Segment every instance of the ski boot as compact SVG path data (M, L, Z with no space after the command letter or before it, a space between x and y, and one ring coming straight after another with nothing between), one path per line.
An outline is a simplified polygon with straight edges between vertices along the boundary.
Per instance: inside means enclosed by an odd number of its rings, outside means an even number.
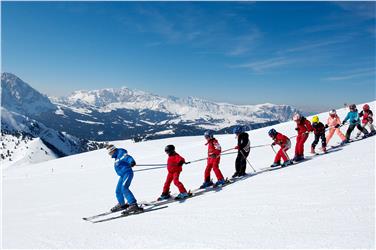
M299 162L304 160L304 156L302 155L298 155L300 156L295 156L293 161Z
M343 140L340 144L340 146L343 146L347 143L349 142L345 139L346 140Z
M223 179L219 180L212 186L215 187L223 187L221 186L225 185L226 181Z
M171 196L169 192L165 193L160 194L162 195L157 199L159 201L166 200L170 198L171 198Z
M139 207L137 203L136 203L129 205L127 209L122 212L123 215L133 214L143 212L143 208Z
M313 154L316 154L315 149L314 147L311 147L311 152L309 153Z
M272 168L277 167L281 165L280 162L274 162L270 167Z
M248 173L242 172L238 174L238 177L245 177L247 174Z
M179 193L179 195L175 197L175 200L182 200L188 198L190 195L186 192L182 192L184 193Z
M292 165L293 164L292 160L289 160L285 161L282 165L282 167L287 167L285 166Z
M118 204L114 206L114 207L109 210L112 212L116 212L124 210L128 208L129 206L129 204L124 204L122 205L118 203Z
M323 153L327 153L326 147L322 147L321 149Z
M235 178L239 176L239 174L240 173L236 172L232 175L232 178Z
M205 181L200 187L200 189L204 189L209 187L213 185L213 183L210 179L210 181Z
M364 139L370 136L370 134L368 132L366 135L365 133L361 139Z

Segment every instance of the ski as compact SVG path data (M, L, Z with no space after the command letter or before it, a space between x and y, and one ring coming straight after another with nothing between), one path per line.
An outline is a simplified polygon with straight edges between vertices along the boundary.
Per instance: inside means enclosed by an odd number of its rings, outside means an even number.
M188 199L189 199L196 196L201 195L201 193L194 193L191 191L189 191L188 194L189 196L182 199L176 199L177 195L171 195L171 197L167 199L161 200L156 200L148 202L140 202L141 205L145 207L149 207L152 206L154 207L164 205L175 202L179 202L181 203Z
M123 214L123 213L119 215L103 219L97 220L88 220L91 222L95 224L96 223L104 222L113 220L125 217L141 214L158 210L163 209L169 207L167 206L164 206L160 207L152 207L143 209L143 211L136 212L132 213L127 213Z
M96 218L108 215L113 213L117 213L115 212L110 211L102 213L87 217L84 217L81 219L86 220L88 221L89 220L97 219ZM118 210L117 212L119 212Z

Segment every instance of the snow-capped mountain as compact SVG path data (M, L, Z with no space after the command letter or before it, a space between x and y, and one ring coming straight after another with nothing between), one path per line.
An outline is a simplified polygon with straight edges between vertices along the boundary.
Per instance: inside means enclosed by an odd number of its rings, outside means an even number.
M20 114L13 112L1 107L1 138L3 142L6 140L14 142L15 140L20 144L24 144L24 147L17 147L20 145L13 145L9 143L6 145L2 145L2 153L7 152L8 159L2 157L2 161L5 160L13 161L14 163L21 160L23 157L20 157L20 153L25 157L36 152L29 149L29 154L23 154L19 152L23 151L28 145L28 141L38 141L38 145L42 147L47 152L45 157L39 157L39 160L32 161L26 160L22 160L25 163L41 161L58 157L70 155L85 152L104 147L103 143L92 142L85 139L81 139L63 132L57 131L46 126L42 123ZM46 148L49 148L48 153ZM14 159L18 160L15 162Z
M18 166L25 165L25 166L58 158L59 156L45 144L43 140L39 138L34 138L24 133L15 132L8 134L2 131L0 137L1 141L0 150L0 158L2 169L6 169L6 168L14 165Z
M137 90L132 90L124 87L119 89L107 89L87 91L76 91L67 97L58 98L54 98L55 102L81 109L89 108L104 112L110 112L116 109L145 110L149 110L167 113L177 116L176 122L184 121L189 122L197 122L200 127L200 122L207 121L213 123L204 125L216 129L221 129L239 123L258 123L272 120L281 122L289 119L296 110L290 106L286 105L260 104L262 105L236 105L225 103L217 103L192 97L183 98L169 97L164 97Z
M57 131L62 131L77 137L89 140L106 141L132 138L136 140L177 136L202 134L206 129L212 129L222 133L229 133L235 125L242 124L252 129L274 124L290 119L296 109L287 105L264 104L260 105L236 105L224 103L217 103L192 97L185 98L165 97L137 90L132 90L124 87L119 89L107 89L87 91L76 91L67 97L54 97L48 98L32 88L17 77L9 73L2 73L2 93L3 107L10 111L25 115Z
M51 102L47 96L40 93L31 87L26 83L16 76L10 73L3 73L1 76L1 106L8 110L27 115L32 115L37 114L43 112L50 112L56 109L55 105L51 103Z

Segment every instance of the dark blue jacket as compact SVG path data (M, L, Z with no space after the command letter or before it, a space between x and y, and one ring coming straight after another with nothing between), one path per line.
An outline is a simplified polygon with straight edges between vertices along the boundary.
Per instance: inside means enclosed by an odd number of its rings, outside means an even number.
M121 148L118 148L112 156L112 158L115 158L115 162L114 166L116 173L120 176L122 176L130 171L132 171L133 173L132 167L136 165L136 163L132 156L128 155L126 150Z

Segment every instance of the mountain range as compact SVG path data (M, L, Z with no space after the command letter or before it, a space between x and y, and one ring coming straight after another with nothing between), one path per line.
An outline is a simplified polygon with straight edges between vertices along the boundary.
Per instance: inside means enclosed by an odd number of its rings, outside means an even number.
M136 141L176 136L195 135L201 134L208 129L214 130L218 133L231 133L234 126L239 124L251 129L272 125L289 120L297 110L289 105L262 104L258 105L237 105L225 103L218 103L192 97L183 98L171 97L165 97L138 90L134 90L124 87L117 89L111 88L87 91L82 89L64 97L49 97L39 92L15 75L10 73L2 73L1 80L1 104L2 108L1 116L2 132L9 133L20 130L34 137L39 137L57 149L60 155L67 155L86 151L90 148L96 148L93 141L110 141L124 139L132 139ZM45 134L51 135L47 140ZM66 145L74 145L68 149ZM36 123L40 130L35 129Z

